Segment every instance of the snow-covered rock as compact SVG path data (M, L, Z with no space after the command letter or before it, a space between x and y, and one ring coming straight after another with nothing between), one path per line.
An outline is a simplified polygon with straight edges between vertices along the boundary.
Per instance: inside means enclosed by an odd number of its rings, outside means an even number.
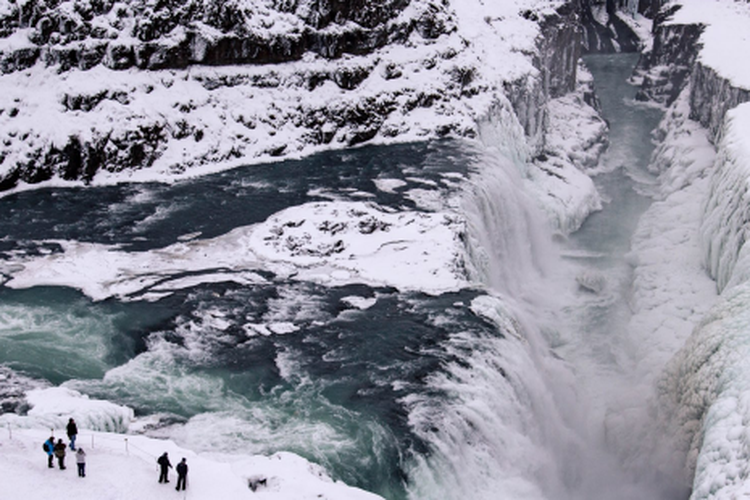
M446 136L476 137L477 123L500 97L508 96L531 141L539 150L544 142L547 100L574 89L578 56L576 13L566 1L521 0L489 4L481 2L449 3L432 0L382 0L375 2L334 2L247 0L168 2L123 2L71 0L60 2L0 2L0 85L7 90L0 98L0 191L53 179L90 182L170 178L371 141L410 141Z

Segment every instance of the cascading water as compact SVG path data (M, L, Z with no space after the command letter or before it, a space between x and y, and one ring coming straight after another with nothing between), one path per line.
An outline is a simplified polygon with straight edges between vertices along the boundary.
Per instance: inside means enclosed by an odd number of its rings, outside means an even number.
M609 155L613 173L601 177L599 186L615 186L623 192L605 191L613 203L585 225L560 258L534 202L522 185L526 159L521 130L503 106L482 132L486 150L451 141L365 148L326 153L302 160L236 170L168 186L150 185L27 192L0 199L0 245L2 282L13 280L21 262L38 264L41 276L59 280L58 287L0 288L0 361L8 370L131 406L146 423L145 432L199 451L266 453L288 449L322 465L336 478L393 499L591 499L668 498L658 484L642 484L621 469L603 437L604 412L621 384L628 341L612 338L622 334L626 311L627 266L623 260L632 223L607 233L611 220L635 218L647 202L630 191L627 177L641 178L643 163L621 176L627 151ZM253 258L231 260L246 251L244 233L284 209L314 202L363 201L373 202L383 214L409 210L427 217L438 208L465 220L464 243L469 255L466 271L477 286L452 292L428 293L354 283L331 286L302 280L283 266L261 268ZM97 303L68 288L81 282L67 282L59 276L79 277L87 271L67 265L109 259L125 263L111 281L82 285ZM631 60L614 58L612 67L594 73L598 77L619 67L619 85L605 91L602 100L622 101ZM578 288L576 277L597 272L609 285L598 295ZM613 145L623 138L615 131L650 130L655 123L637 118L618 129L613 116ZM623 215L618 193L626 192L636 204ZM199 260L203 250L217 252L207 264ZM48 364L44 359L65 357L70 363ZM634 141L647 157L647 141Z
M411 471L410 499L461 498L680 499L687 496L679 474L664 475L670 464L655 463L636 442L621 450L610 434L656 425L644 417L648 394L628 402L627 425L618 427L620 400L627 392L634 360L628 335L630 271L626 256L638 216L648 207L649 200L637 192L647 192L652 182L646 168L652 147L649 135L658 122L660 111L635 105L633 88L626 83L635 57L618 55L589 58L606 117L611 119L611 145L595 182L608 203L602 212L594 215L562 248L563 259L557 258L532 201L525 197L520 183L523 157L500 147L489 150L468 188L463 208L468 221L470 249L479 277L495 294L475 299L471 309L497 326L497 332L490 335L453 334L445 346L459 359L428 381L444 399L410 397L412 423L430 447L430 454L418 457ZM631 434L632 438L645 437L644 432Z

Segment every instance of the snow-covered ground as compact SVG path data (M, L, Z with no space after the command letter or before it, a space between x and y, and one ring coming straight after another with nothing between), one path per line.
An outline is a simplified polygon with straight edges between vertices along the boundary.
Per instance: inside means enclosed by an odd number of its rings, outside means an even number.
M516 13L534 2L467 2L455 6L460 30L436 42L386 48L378 54L336 64L366 64L375 68L354 94L328 83L312 92L293 83L298 74L320 70L321 61L315 58L276 66L274 75L282 84L278 87L231 86L210 90L205 81L236 78L252 80L255 70L210 68L143 73L115 72L103 68L60 74L40 67L0 77L0 107L20 110L12 122L7 113L0 117L0 130L16 144L6 162L23 157L38 140L63 145L72 131L83 136L94 127L118 133L120 124L159 117L176 133L152 170L96 178L97 183L155 179L165 181L249 162L268 160L284 144L284 155L300 155L315 151L294 120L317 110L350 108L363 99L376 101L387 94L399 104L380 130L395 130L394 136L376 136L375 141L427 139L447 124L455 130L477 130L477 122L499 103L507 108L500 83L534 71L528 58L536 32L533 23L518 23ZM707 218L702 243L699 223L711 186L710 177L715 158L704 131L687 119L687 98L683 95L669 112L652 168L660 174L659 200L644 215L634 239L631 259L636 272L631 325L639 371L653 376L686 341L659 384L660 397L674 405L662 410L666 424L678 420L677 444L688 453L688 469L697 463L693 498L734 498L748 493L750 397L747 315L750 252L739 238L728 252L731 270L717 272L726 286L720 297L705 270L701 245L710 245L725 228L726 217ZM306 278L327 283L344 283L356 279L407 288L414 285L435 292L466 285L458 271L461 255L457 236L462 226L445 214L375 213L370 206L325 203L303 208L317 215L301 228L293 210L281 213L258 227L244 228L207 242L187 242L143 255L100 246L63 241L64 254L30 259L23 270L14 270L7 286L58 284L78 287L96 299L126 295L151 286L145 277L169 273L176 260L181 271L214 267L219 255L227 268L253 268L260 260L282 273L304 262ZM157 484L155 458L168 450L174 463L184 455L191 467L188 498L240 498L257 494L267 498L378 498L327 479L324 471L296 456L283 453L268 457L199 455L168 442L137 436L139 424L128 410L113 405L96 408L85 399L55 388L29 393L33 407L28 417L3 416L0 461L4 483L0 494L33 500L62 492L82 499L163 497L166 486ZM557 229L567 234L600 204L589 178L571 166L589 160L591 139L601 134L604 125L574 94L551 103L551 132L547 147L561 154L527 172L530 190L537 194ZM747 52L750 3L679 0L684 5L673 21L707 23L700 60L743 88L750 88L750 65L738 64L737 55ZM747 205L745 184L750 172L750 106L743 105L731 112L719 154L728 184L713 183L717 201L730 201L725 194L736 193L733 214ZM41 445L51 427L59 437L69 415L83 423L79 442L88 452L87 478L77 478L73 466L64 471L48 469ZM401 112L420 91L439 93L448 88L453 68L481 68L472 84L484 91L467 97L448 92L438 105ZM96 95L105 94L96 113L63 110L62 98L73 93ZM294 248L274 247L278 230L321 233ZM403 273L389 273L400 282L378 281L380 266L398 254ZM377 223L388 224L393 233L377 242L382 255L366 255L356 250L382 236ZM352 129L332 129L331 148L346 145ZM320 227L341 227L344 248L337 248ZM393 81L382 77L390 63L396 63L403 75ZM363 216L373 224L373 233L351 232ZM253 493L247 484L256 478L267 478L266 486ZM249 270L232 278L252 282L263 278ZM170 282L149 290L153 298L169 292ZM89 275L81 274L81 262L98 263ZM746 231L743 219L738 221L729 240ZM623 441L644 437L635 432L610 438ZM229 151L238 146L241 158L227 160ZM240 258L233 250L238 247L254 249ZM541 176L546 167L565 176ZM182 122L191 133L178 132ZM399 235L407 225L414 231Z
M750 466L748 423L750 419L750 369L747 361L750 330L747 326L748 282L745 237L747 233L747 179L750 174L750 104L742 104L727 113L715 150L709 141L709 132L689 118L688 87L669 109L657 135L660 140L651 167L659 176L659 201L643 216L634 240L632 256L635 267L632 332L637 340L639 358L648 371L667 364L658 381L658 394L654 407L662 425L659 435L649 437L655 445L665 438L683 454L686 479L693 478L691 500L738 498L748 494L747 477ZM750 5L745 2L680 0L672 3L683 5L668 23L704 25L698 61L738 89L750 89L750 66L737 57L750 49ZM665 465L674 458L664 456Z
M550 14L562 1L519 0L489 3L474 0L450 4L450 22L457 26L433 40L414 34L407 42L391 44L368 54L329 59L308 52L299 61L276 64L231 66L192 66L187 69L140 71L135 69L113 70L102 65L86 70L75 69L64 71L39 63L27 69L0 75L0 119L0 133L3 137L0 176L7 176L18 164L38 168L52 147L59 153L76 137L86 163L87 148L102 149L103 171L92 178L94 183L173 179L285 157L297 157L325 149L346 147L361 142L402 142L434 138L445 135L477 136L477 121L489 113L498 102L505 100L503 84L538 76L530 55L535 54L539 26L535 21L521 16L522 12L535 12L530 18ZM12 51L29 45L27 31L21 30L0 42L0 51ZM127 167L133 159L152 158L151 167L134 170ZM404 23L419 15L420 1L403 11ZM295 31L286 17L272 28ZM135 153L131 147L136 140L143 148ZM353 84L341 80L357 74ZM58 174L50 182L60 182Z
M750 5L746 2L734 1L671 0L673 4L682 5L668 22L675 24L701 24L705 26L699 42L702 46L698 58L701 63L715 70L723 77L728 79L736 86L746 89L750 89L750 65L738 58L739 54L747 54L750 50L750 39L747 34L750 15Z
M134 424L132 410L106 402L91 400L63 387L31 390L27 398L33 407L25 417L8 414L0 416L3 431L0 440L0 469L3 479L0 488L0 498L30 500L57 497L85 500L158 499L168 497L211 500L253 498L272 500L328 499L333 500L377 500L381 497L330 479L323 469L296 455L282 452L269 456L251 456L238 451L237 455L199 454L180 448L173 441L153 439L131 433L121 433ZM47 468L47 454L42 449L42 443L51 435L69 442L64 430L68 418L74 418L80 428L76 445L86 452L86 477L78 477L75 454L68 449L65 460L66 470L59 469L56 458L54 468ZM186 457L189 470L186 490L172 493L178 477L173 469L169 473L170 484L159 484L156 459L166 451L173 466Z

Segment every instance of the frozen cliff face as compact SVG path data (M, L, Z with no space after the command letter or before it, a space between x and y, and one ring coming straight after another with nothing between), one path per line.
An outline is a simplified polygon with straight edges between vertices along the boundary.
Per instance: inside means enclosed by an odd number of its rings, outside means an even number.
M750 103L745 103L728 112L721 134L715 161L709 170L711 177L706 195L700 232L705 268L715 280L720 294L706 314L700 320L683 347L667 366L659 384L660 408L666 431L675 436L678 450L686 455L685 469L689 477L693 477L692 500L732 498L748 494L746 472L750 466L748 423L750 419L750 373L746 359L750 356L750 333L748 329L748 304L750 300L750 250L747 244L749 212L750 145L748 133L750 129ZM676 163L677 170L694 177L693 187L710 180L690 174L702 160L692 166L688 160ZM679 126L687 136L680 142L684 144L696 144L689 136L696 123L683 122L689 126ZM686 102L684 94L677 102ZM707 137L701 141L706 149Z
M651 207L670 206L689 224L673 224L685 230L679 251L680 259L690 255L692 274L680 270L665 274L673 290L662 295L669 298L663 307L686 322L662 321L671 337L684 336L686 324L695 326L684 344L666 366L658 385L658 408L653 409L663 426L660 439L675 439L672 449L684 459L685 476L692 479L691 500L737 498L750 493L746 479L750 464L748 424L750 420L750 388L748 314L750 267L748 240L750 157L750 104L746 103L750 86L750 68L736 57L748 51L747 33L750 28L750 3L729 1L674 0L665 4L655 24L654 49L642 59L647 70L641 97L671 104L656 134L658 144L650 168L660 176L659 196L665 199ZM710 297L699 285L706 273L715 280L716 297ZM636 285L642 287L643 261L636 268ZM660 295L648 289L648 294L640 293L642 301ZM657 245L658 253L669 254L667 245Z
M636 98L643 101L647 100L669 105L675 100L687 83L698 53L698 40L704 28L702 24L679 24L671 22L673 15L682 7L678 5L670 5L658 13L654 19L653 34L653 45L651 50L643 55L638 65L636 72L642 80L641 89Z
M745 282L750 276L750 248L746 248L750 233L750 158L750 141L747 134L750 129L750 104L744 104L728 113L719 148L709 196L706 205L704 219L701 225L702 229L707 269L716 280L719 291L733 283Z
M694 0L673 0L665 3L655 18L653 30L653 48L643 55L636 72L642 77L642 88L637 98L670 105L687 85L691 83L690 105L692 118L697 120L710 131L712 140L716 138L727 110L750 99L750 73L745 64L738 64L735 56L750 49L745 35L750 8L746 2L719 2L711 4Z
M738 86L729 78L719 75L717 71L699 62L695 65L691 78L691 88L690 97L691 117L697 121L709 131L711 139L715 141L721 131L727 111L742 103L750 101L750 88L743 88Z
M581 51L581 32L578 20L578 14L573 4L566 4L556 10L545 14L530 10L521 11L521 16L526 20L540 24L540 34L535 40L532 62L537 71L524 74L518 78L503 82L503 91L510 101L523 128L534 152L539 153L544 149L545 135L548 128L548 101L574 91L577 83L578 63Z
M581 21L583 32L583 46L586 53L594 53L635 52L640 48L639 38L631 28L620 16L625 15L633 15L639 12L640 8L637 2L626 2L611 0L602 1L594 0L581 0Z
M333 0L205 0L148 2L0 0L0 83L6 91L0 98L0 191L53 179L80 181L173 177L371 141L406 141L447 136L476 137L478 122L497 105L510 101L535 151L543 149L547 101L575 88L578 36L577 11L566 1L519 0L495 3L418 0L341 1Z

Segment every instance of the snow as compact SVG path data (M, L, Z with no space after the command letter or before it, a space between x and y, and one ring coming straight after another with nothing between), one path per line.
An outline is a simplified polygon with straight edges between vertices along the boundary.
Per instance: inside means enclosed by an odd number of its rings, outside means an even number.
M710 194L707 201L706 214L702 226L704 237L706 264L711 275L715 277L720 290L733 283L742 283L750 277L747 259L748 251L745 244L747 231L748 179L750 172L750 142L747 135L750 130L750 104L746 103L727 113L717 161L717 170L714 176Z
M270 151L286 144L285 156L300 156L324 148L345 146L351 131L325 123L335 138L325 146L309 144L299 118L326 110L341 111L365 101L393 100L399 105L382 126L396 137L376 136L375 142L429 140L441 125L454 125L457 130L480 130L484 119L508 110L501 83L537 73L531 63L538 26L516 15L523 9L552 9L558 2L454 2L458 31L431 43L421 41L387 47L372 55L347 58L333 63L308 55L302 61L260 68L194 68L174 71L118 72L102 68L62 73L38 67L0 77L0 107L20 109L14 120L0 116L0 132L15 143L7 162L24 160L39 141L64 146L70 134L125 134L129 126L161 123L174 135L151 170L98 175L94 184L155 180L166 182L249 163L274 160ZM407 194L425 211L392 212L371 203L338 201L311 203L279 212L258 225L242 227L207 241L186 237L175 245L146 252L126 252L116 247L58 240L62 254L32 257L3 272L9 276L8 287L25 288L44 284L76 287L94 299L156 300L186 286L227 280L245 284L266 282L258 271L331 285L365 283L438 293L470 285L463 273L463 224L430 189L416 189ZM705 316L717 299L716 287L703 268L698 224L709 189L709 171L716 157L703 131L689 119L685 95L670 110L652 167L660 174L659 200L642 218L629 256L634 268L633 316L630 326L638 372L655 375L689 337L694 325L704 321L672 366L681 366L679 376L662 384L691 403L713 401L699 424L692 413L683 422L693 431L704 425L703 450L695 443L689 456L698 458L694 498L725 498L750 492L745 482L750 408L750 373L742 364L749 354L746 332L750 260L739 250L730 289L717 307ZM29 391L29 416L0 415L0 424L9 431L0 441L4 489L29 500L61 494L82 499L164 497L167 486L156 483L155 457L168 450L174 464L185 455L191 468L187 498L364 499L379 497L331 480L320 467L288 452L264 456L189 451L169 441L139 436L143 426L128 408L86 398L65 387ZM544 148L548 158L525 166L525 187L537 197L555 230L569 235L602 203L585 169L595 167L606 126L577 92L549 102L550 131ZM739 3L680 0L685 5L672 22L707 22L700 59L749 89L746 68L735 62L747 30L726 29L727 23L746 22L746 6ZM81 423L79 442L88 452L87 478L75 478L74 468L49 470L40 445L52 427L57 437L69 415ZM721 155L747 179L750 109L746 104L731 113ZM330 81L311 91L299 83L301 75L329 70L331 64L341 68L366 66L373 71L355 91L343 90ZM448 90L451 69L476 68L475 86L484 90L471 98ZM296 325L270 320L266 323L243 325L248 335L293 335ZM63 109L66 96L103 94L107 96L90 111ZM448 95L435 107L406 110L417 92ZM496 300L482 297L471 304L475 311L498 321ZM533 463L535 443L518 442L515 463ZM259 77L275 86L236 85L213 88L208 82L236 79L248 83ZM402 180L378 179L377 188L391 193L405 186ZM345 305L362 309L372 306L374 298L343 297ZM533 486L518 479L519 495L542 496ZM387 64L396 64L403 76L384 79ZM264 477L268 484L253 493L247 483ZM532 364L520 347L514 362ZM177 138L182 121L192 133ZM585 282L599 287L599 276L588 276ZM683 378L689 367L695 368L695 380ZM648 390L648 377L632 391ZM224 319L206 316L217 329ZM68 183L56 179L47 184L63 186ZM486 435L499 439L493 427ZM107 377L122 376L115 368ZM698 411L688 403L684 411ZM272 29L285 29L280 21Z
M698 178L708 177L716 156L715 148L710 142L705 130L696 122L689 119L690 111L689 99L690 89L688 85L681 93L667 112L655 133L660 138L648 169L658 175L659 197L663 198L674 192L690 185Z
M675 243L682 242L681 248L662 244L654 247L650 262L662 261L671 272L660 280L674 288L668 295L640 292L641 297L669 313L660 317L662 333L654 331L656 343L671 344L666 352L681 344L685 333L694 325L694 330L668 364L658 383L661 418L665 425L664 431L686 457L684 467L688 476L694 477L691 500L738 498L748 494L747 475L750 465L748 423L750 419L750 370L747 361L750 351L747 305L750 301L750 276L744 235L747 231L747 180L750 175L750 104L743 104L728 112L715 156L711 155L705 131L686 121L686 107L682 96L668 116L673 122L659 152L667 157L665 161L655 161L654 165L666 165L674 158L674 175L665 170L660 176L664 183L665 203L671 206L673 226L653 227L654 243L668 239ZM641 289L647 283L639 263ZM700 225L685 225L688 220L700 221ZM716 280L707 283L709 272ZM693 263L686 268L687 257ZM696 241L701 251L696 255ZM655 343L650 340L645 351Z
M583 94L591 83L591 75L584 66L580 65L578 71L578 86L576 91L548 102L548 131L545 137L544 157L536 157L528 173L528 187L531 193L535 193L554 230L567 236L576 230L590 214L602 208L601 199L593 182L586 172L595 168L606 147L607 124L594 108L585 103Z
M78 288L96 301L114 296L121 299L156 298L170 291L201 283L230 281L245 284L265 282L255 271L266 268L284 277L294 275L298 278L333 285L356 282L392 286L404 290L418 289L431 293L458 289L469 284L461 272L464 253L459 234L464 228L459 219L448 213L403 212L389 213L375 205L359 202L318 202L292 207L274 215L259 225L236 228L227 234L212 239L180 242L165 248L143 252L126 252L111 246L71 241L56 241L64 249L62 253L29 258L6 270L11 277L4 285L11 288L27 288L40 285L54 285ZM200 276L183 277L184 272L205 273Z
M458 29L431 41L414 36L405 44L391 44L370 54L328 60L308 52L300 61L259 66L212 67L194 66L184 70L114 71L101 65L86 71L75 69L62 72L39 64L28 69L0 75L0 109L17 111L0 114L0 134L6 138L0 176L17 164L28 164L52 146L62 149L73 135L90 142L105 141L107 154L122 161L128 150L117 150L144 130L155 130L164 138L150 154L156 159L151 167L135 171L97 173L94 184L151 181L171 182L182 177L199 175L238 166L275 160L279 155L293 158L326 149L347 147L361 131L378 130L371 142L386 143L431 139L449 130L458 136L475 134L477 122L503 93L503 83L538 74L531 62L539 29L536 23L518 16L524 10L551 13L562 1L519 0L487 3L475 0L451 4ZM301 21L288 13L271 20L269 7L257 1L252 29L264 33L293 32ZM361 108L370 110L374 116L389 109L372 124L362 127L341 120ZM367 77L352 90L335 84L335 75L364 70ZM28 33L20 31L2 41L6 52L27 41ZM404 23L427 7L417 2L400 15ZM473 82L456 84L456 75L473 74ZM310 81L323 81L311 91ZM325 29L344 29L335 23ZM59 178L47 182L58 185Z
M705 28L698 42L702 45L698 59L704 65L714 69L720 75L730 80L735 87L750 90L750 64L738 64L738 55L750 53L750 38L748 34L748 25L750 25L750 3L738 1L710 0L672 0L671 4L678 4L683 6L668 20L668 24L703 24Z
M330 479L322 468L294 454L283 452L268 456L235 454L197 453L178 447L174 442L121 432L130 427L138 428L132 410L102 401L93 401L73 391L61 387L29 391L29 401L33 406L26 417L9 414L0 415L0 424L3 430L0 440L0 468L3 472L2 498L40 499L55 496L85 500L130 499L161 499L168 495L194 499L228 499L255 498L271 500L297 500L327 498L333 500L377 500L381 497ZM80 429L76 445L86 451L86 478L77 477L74 455L69 449L65 460L66 469L47 467L47 456L40 446L51 434L68 442L64 427L68 418L74 418ZM165 451L174 466L185 456L189 468L187 487L184 493L171 494L170 489L176 482L176 473L170 469L170 484L159 484L156 460Z

